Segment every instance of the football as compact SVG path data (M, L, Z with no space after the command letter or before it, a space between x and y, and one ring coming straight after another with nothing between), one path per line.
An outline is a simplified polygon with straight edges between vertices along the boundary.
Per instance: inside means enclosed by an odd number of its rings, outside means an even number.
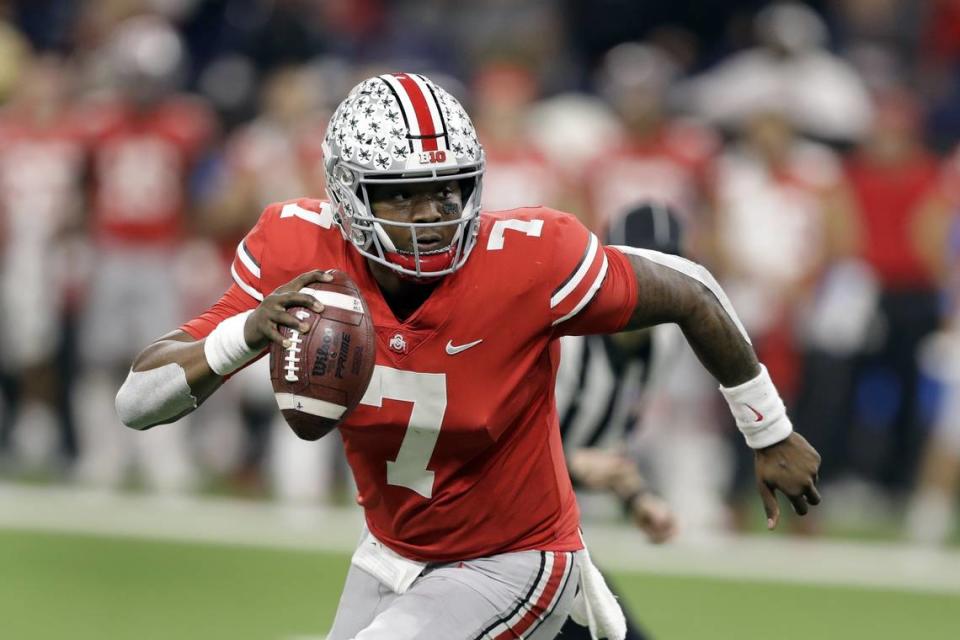
M316 284L301 290L312 295L325 306L320 314L302 307L292 307L288 311L311 327L305 334L288 327L280 327L281 334L291 342L289 348L275 343L269 349L271 380L278 405L284 417L297 436L306 440L316 440L335 428L356 407L369 385L375 363L374 327L367 306L354 282L342 271L332 271L333 281Z

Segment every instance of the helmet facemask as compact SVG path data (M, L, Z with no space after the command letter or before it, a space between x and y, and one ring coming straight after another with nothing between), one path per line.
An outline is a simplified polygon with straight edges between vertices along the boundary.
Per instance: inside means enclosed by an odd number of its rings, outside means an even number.
M334 207L335 218L345 236L363 256L396 272L406 278L423 281L447 275L462 267L474 247L478 231L484 157L469 118L454 98L422 76L392 74L366 80L355 88L334 114L324 142L324 162L328 194ZM456 219L431 222L399 222L374 216L368 186L446 182L451 180L459 181L462 195L462 211ZM418 238L428 230L457 226L449 246L428 251L421 249ZM386 232L390 227L408 229L411 240L411 251L400 251ZM420 108L412 110L411 102Z

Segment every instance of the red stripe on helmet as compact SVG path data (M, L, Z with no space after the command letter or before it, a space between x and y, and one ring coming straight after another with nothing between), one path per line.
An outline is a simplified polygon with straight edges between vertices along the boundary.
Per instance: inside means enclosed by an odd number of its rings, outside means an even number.
M404 73L393 74L404 90L414 109L421 137L422 150L426 151L437 150L438 146L436 138L438 134L427 102L427 98L414 80Z

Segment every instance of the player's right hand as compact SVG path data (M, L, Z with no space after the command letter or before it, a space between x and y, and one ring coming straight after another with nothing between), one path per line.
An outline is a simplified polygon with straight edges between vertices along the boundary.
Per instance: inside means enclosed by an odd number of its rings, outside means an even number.
M289 341L285 339L279 330L278 326L285 326L306 333L310 327L287 311L292 307L306 307L320 314L323 310L324 306L308 293L300 293L301 289L315 282L329 282L333 280L333 276L325 270L313 270L300 275L283 285L267 296L247 319L244 328L244 337L248 346L253 349L263 349L271 342L275 342L285 347L289 347Z

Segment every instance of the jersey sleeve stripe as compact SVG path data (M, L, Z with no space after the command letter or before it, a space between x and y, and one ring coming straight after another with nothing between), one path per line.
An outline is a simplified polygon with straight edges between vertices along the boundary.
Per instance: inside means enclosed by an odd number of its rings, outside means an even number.
M711 291L720 303L724 310L736 326L747 343L752 344L749 336L723 289L712 275L705 267L687 259L647 249L639 249L627 246L612 246L622 253L638 256L679 272L697 281Z
M573 271L557 288L553 293L550 300L550 308L553 309L558 305L572 293L584 278L592 265L598 249L599 242L595 234L591 233L590 240L584 254Z
M259 279L261 276L260 266L249 251L244 241L241 241L237 247L237 256L247 270L255 277Z
M587 291L570 312L551 323L553 327L571 318L581 311L594 297L602 284L607 272L608 264L606 254L602 252L603 258L601 267L597 276Z
M231 274L235 282L242 290L253 298L259 301L263 301L263 295L255 288L243 280L240 276L236 268L236 263L234 262L231 266Z

